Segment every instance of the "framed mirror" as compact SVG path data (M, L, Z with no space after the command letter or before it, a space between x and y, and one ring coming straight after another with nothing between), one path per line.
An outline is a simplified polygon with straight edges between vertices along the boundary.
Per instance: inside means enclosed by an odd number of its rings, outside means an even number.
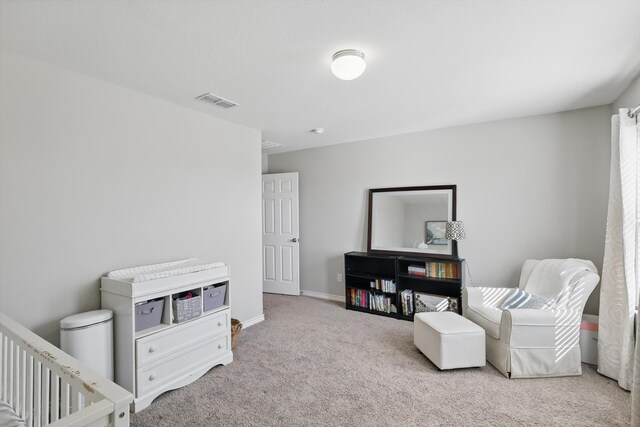
M440 186L425 186L369 189L368 235L368 252L402 255L417 255L451 257L457 256L457 242L445 239L446 222L456 221L456 185L444 185Z

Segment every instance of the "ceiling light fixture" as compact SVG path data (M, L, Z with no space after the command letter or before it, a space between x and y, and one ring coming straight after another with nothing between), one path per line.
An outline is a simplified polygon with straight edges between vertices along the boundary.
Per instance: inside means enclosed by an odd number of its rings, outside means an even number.
M357 78L362 75L366 68L366 64L363 52L353 49L347 49L336 52L333 56L333 61L331 67L333 74L340 79L345 80L352 80Z
M323 128L315 128L310 130L311 133L319 135L324 133L325 129Z

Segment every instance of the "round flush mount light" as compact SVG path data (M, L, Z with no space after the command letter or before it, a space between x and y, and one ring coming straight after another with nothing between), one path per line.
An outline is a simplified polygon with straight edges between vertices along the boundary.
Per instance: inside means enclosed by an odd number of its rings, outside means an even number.
M315 129L311 129L310 132L311 133L319 135L323 134L325 130L324 128L313 128Z
M340 79L345 80L352 80L357 78L362 75L366 68L366 64L363 52L353 49L347 49L336 52L333 56L333 61L331 67L333 74Z

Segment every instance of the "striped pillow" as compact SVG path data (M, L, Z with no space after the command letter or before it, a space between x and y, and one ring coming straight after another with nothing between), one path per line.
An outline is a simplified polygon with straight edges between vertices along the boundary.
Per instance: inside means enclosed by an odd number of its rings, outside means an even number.
M518 288L516 288L507 298L501 306L500 309L550 309L555 301L551 299L538 296L528 293Z

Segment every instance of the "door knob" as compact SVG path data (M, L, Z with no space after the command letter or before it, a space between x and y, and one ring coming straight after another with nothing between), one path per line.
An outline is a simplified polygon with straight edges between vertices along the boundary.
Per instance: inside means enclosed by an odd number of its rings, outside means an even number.
M290 240L295 243L296 242L299 240L297 238L294 238Z

